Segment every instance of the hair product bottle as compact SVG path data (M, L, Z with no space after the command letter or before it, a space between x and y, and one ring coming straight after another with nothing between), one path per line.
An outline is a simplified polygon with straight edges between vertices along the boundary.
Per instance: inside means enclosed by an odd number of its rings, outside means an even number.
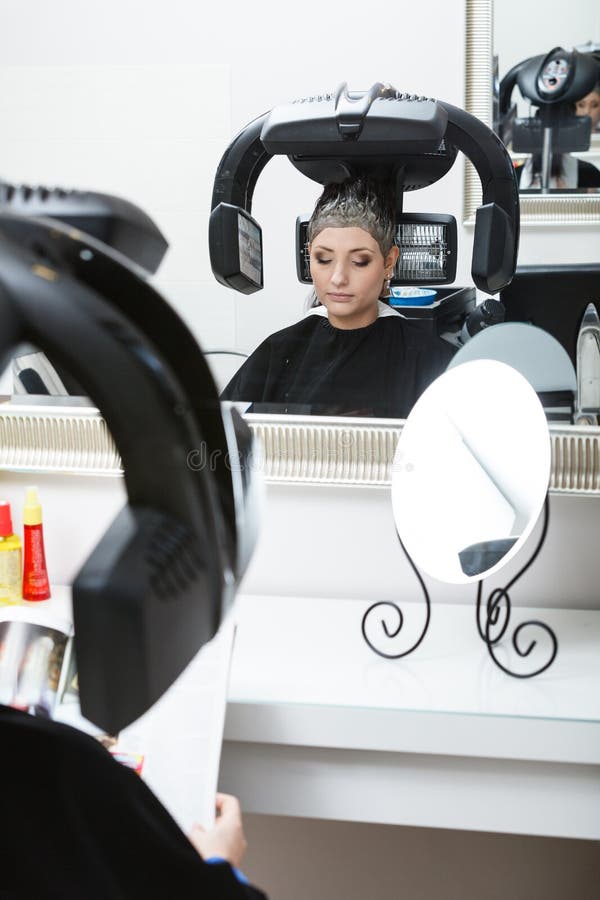
M24 534L24 552L22 596L25 601L34 602L46 600L51 596L45 557L41 507L36 486L27 487L25 504L23 512Z
M21 602L21 581L22 543L20 538L13 531L10 503L0 500L0 604L16 604Z

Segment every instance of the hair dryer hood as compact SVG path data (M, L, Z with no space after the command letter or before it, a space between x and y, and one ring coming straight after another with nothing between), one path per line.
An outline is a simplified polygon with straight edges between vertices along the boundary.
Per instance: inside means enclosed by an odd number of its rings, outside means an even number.
M60 188L32 187L24 185L15 186L7 183L0 182L0 208L22 215L57 219L101 241L151 273L156 272L168 248L168 242L152 219L135 204L116 196L90 191L66 190Z
M226 249L233 230L229 225L234 210L240 210L248 220L252 205L252 197L257 180L272 155L284 154L306 176L321 183L344 180L347 176L366 171L395 185L397 210L401 210L403 191L419 189L440 179L450 168L459 149L473 162L481 181L483 201L476 214L472 268L472 274L476 287L493 294L509 283L516 267L519 233L519 209L518 188L512 162L503 144L489 128L465 111L441 101L400 93L394 88L377 82L368 92L350 93L343 83L335 93L311 97L277 107L252 122L238 134L221 159L214 182L209 239L212 269L218 281L241 290L224 263L232 258ZM253 219L243 227L252 228L258 233L253 245L253 266L262 272L262 246L258 234L260 227ZM252 291L263 286L257 277Z
M349 176L366 171L390 179L398 176L402 191L414 190L431 184L443 177L453 164L457 149L444 141L447 124L447 113L435 100L398 92L394 88L377 83L367 92L351 94L343 83L334 94L325 94L278 106L270 112L262 128L261 141L271 155L286 154L294 166L308 177L323 184L342 181Z
M516 82L523 97L529 99L534 105L543 106L561 103L573 104L592 90L600 77L600 68L592 55L579 53L575 50L569 51L557 46L547 54L533 57L526 60L517 67L515 73Z
M102 412L123 461L128 502L85 563L73 585L75 637L82 714L113 734L135 719L154 703L217 629L233 585L242 573L237 560L236 495L227 463L228 439L215 385L197 343L167 303L134 270L127 267L98 242L74 236L66 226L0 212L0 362L6 364L14 347L23 340L33 342L73 373ZM203 447L213 466L189 466L189 453Z

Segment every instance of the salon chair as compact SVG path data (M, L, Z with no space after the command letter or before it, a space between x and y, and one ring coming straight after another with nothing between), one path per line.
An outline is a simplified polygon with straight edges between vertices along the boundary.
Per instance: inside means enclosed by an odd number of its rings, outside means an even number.
M219 392L223 390L249 354L236 349L231 349L224 348L220 349L210 349L203 351Z

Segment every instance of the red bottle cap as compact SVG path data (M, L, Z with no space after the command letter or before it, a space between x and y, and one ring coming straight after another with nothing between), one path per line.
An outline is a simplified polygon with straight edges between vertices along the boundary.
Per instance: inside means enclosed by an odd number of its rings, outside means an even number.
M4 537L13 534L13 529L10 503L6 501L0 501L0 536Z

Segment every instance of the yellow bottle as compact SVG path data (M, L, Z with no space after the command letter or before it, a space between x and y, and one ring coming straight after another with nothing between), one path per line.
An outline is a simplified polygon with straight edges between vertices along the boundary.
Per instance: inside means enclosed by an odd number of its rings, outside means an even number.
M0 500L0 605L21 603L22 595L22 541L13 531L10 503Z

